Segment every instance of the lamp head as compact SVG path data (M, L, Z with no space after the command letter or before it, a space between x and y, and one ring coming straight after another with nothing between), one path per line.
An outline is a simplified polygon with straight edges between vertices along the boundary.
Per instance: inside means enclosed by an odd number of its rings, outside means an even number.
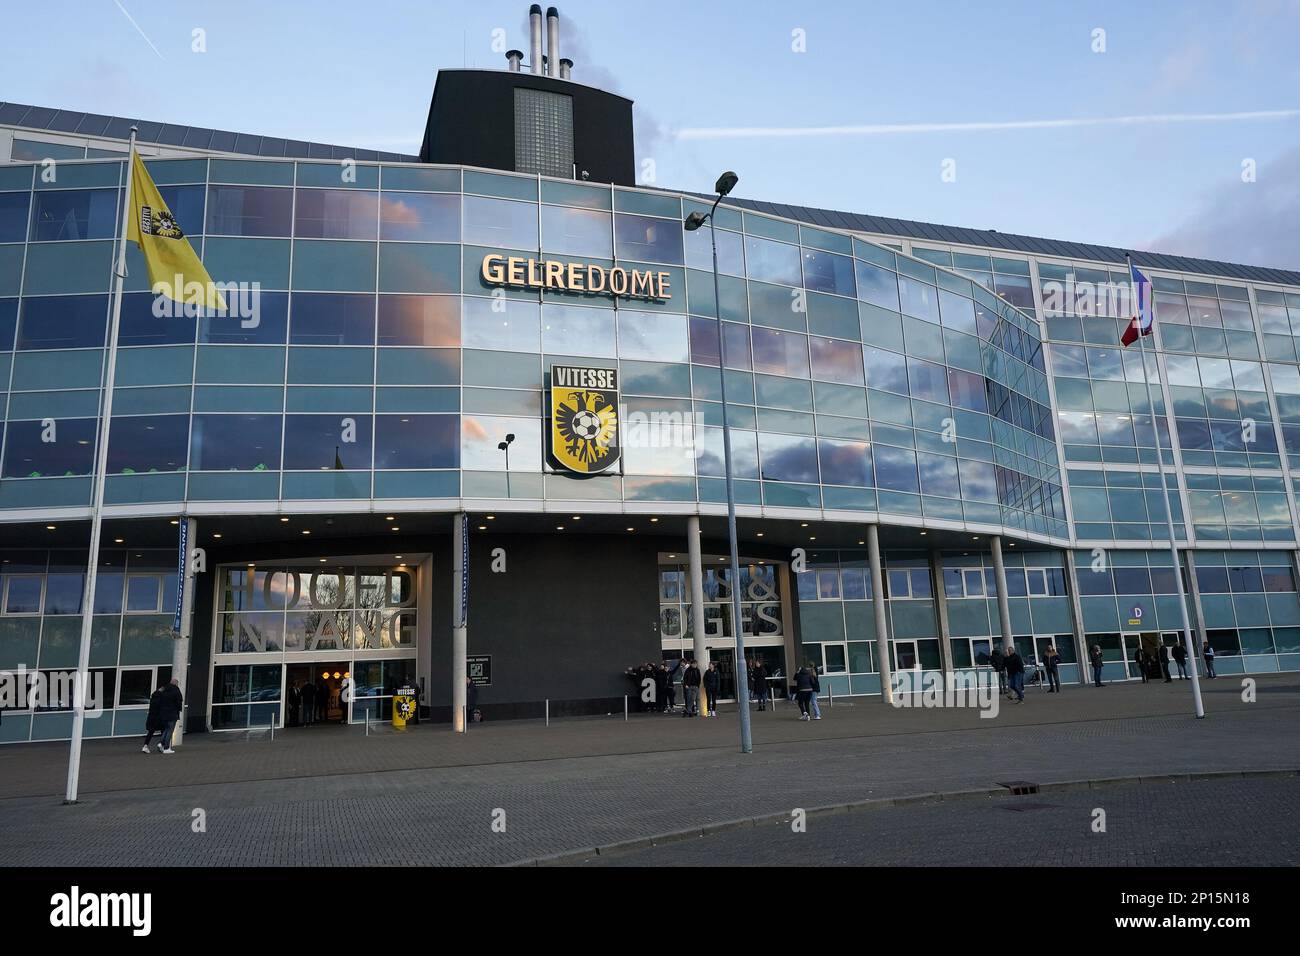
M504 441L498 443L498 449L504 451L508 448L508 443Z
M684 224L685 231L697 231L707 220L708 216L697 211L693 211L688 216Z
M728 195L738 183L738 177L736 173L732 171L725 171L718 179L715 185L715 192L722 196Z
M507 433L505 440L507 444L513 443L516 436L512 433Z

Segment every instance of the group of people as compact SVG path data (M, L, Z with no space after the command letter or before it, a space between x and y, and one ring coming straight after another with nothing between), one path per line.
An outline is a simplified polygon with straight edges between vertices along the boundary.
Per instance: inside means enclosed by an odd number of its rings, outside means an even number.
M1005 649L995 645L989 655L989 663L996 674L999 684L999 692L1018 704L1025 701L1024 688L1026 665L1014 643ZM1059 672L1060 656L1054 644L1048 646L1044 654L1044 668L1049 685L1049 692L1060 692Z
M625 669L625 675L633 684L632 699L636 701L636 710L643 712L674 713L677 706L677 685L681 684L683 700L682 717L700 717L700 693L705 694L708 716L716 717L721 678L716 663L711 661L703 672L695 659L683 657L670 663L663 661L657 663L647 662ZM646 690L653 686L653 693L647 695Z
M1171 662L1178 670L1178 679L1188 679L1187 666L1187 652L1184 643L1180 641L1172 645L1161 644L1158 655L1150 653L1140 644L1134 653L1134 662L1143 683L1148 683L1153 675L1157 663L1164 683L1173 681ZM1098 687L1104 686L1102 675L1104 664L1103 654L1099 645L1093 644L1089 655L1094 685ZM1208 679L1218 677L1214 669L1215 651L1207 640L1202 645L1202 654Z
M309 726L327 721L331 691L328 683L323 681L319 684L313 683L311 679L303 681L295 681L287 689L288 727Z

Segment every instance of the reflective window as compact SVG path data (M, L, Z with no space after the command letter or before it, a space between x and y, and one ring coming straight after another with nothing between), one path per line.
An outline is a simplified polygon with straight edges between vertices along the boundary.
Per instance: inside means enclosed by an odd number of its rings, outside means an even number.
M977 333L974 304L971 299L943 290L939 290L939 300L942 324L946 327L973 335Z
M691 361L698 364L718 366L718 336L716 320L696 317L690 317L690 341ZM752 358L749 326L730 322L723 322L723 345L726 355L727 368L752 369Z
M538 213L536 204L472 196L464 196L463 201L463 242L483 246L516 248L534 251L538 249Z
M697 461L696 466L697 474L708 476L725 476L723 429L719 428L703 427L696 430ZM756 434L752 431L733 429L731 434L733 475L738 478L755 479L759 477L757 443Z
M158 611L160 606L160 594L161 578L155 575L129 575L127 579L126 604L125 611L131 612L154 613Z
M908 394L907 363L903 356L891 351L867 347L863 349L866 374L866 383L869 388L899 393L904 395Z
M0 242L24 242L27 236L30 201L30 194L26 192L14 192L10 193L0 193Z
M916 457L922 494L954 498L960 498L957 460L953 457L919 452Z
M865 487L873 486L871 448L868 442L843 441L822 438L817 441L822 484L826 484Z
M761 477L766 480L790 482L817 483L818 479L817 451L815 439L759 432L758 438L759 454L761 465Z
M426 295L380 295L378 310L378 344L382 346L409 346L458 347L461 340L460 298L455 296Z
M286 188L232 185L209 185L206 232L210 235L249 236L253 237L268 236L286 237L291 235L291 216L293 205L293 191Z
M681 222L675 219L665 219L620 213L615 216L616 255L621 259L676 264L683 264L683 227Z
M872 449L874 461L876 483L878 488L895 491L916 493L919 489L916 456L915 452L909 450L886 445L876 444Z
M690 348L688 338L688 321L686 316L618 310L618 352L620 357L653 361L683 363L690 362Z
M102 348L106 338L108 296L93 295L89 296L47 296L27 297L22 300L17 345L20 350L88 348Z
M289 342L293 344L332 345L373 345L375 341L375 296L368 294L294 293L291 297Z
M855 260L857 294L860 299L870 303L895 312L899 311L899 302L897 276L891 271L863 262Z
M114 238L118 228L117 189L88 189L84 190L56 190L36 192L31 225L31 241L55 241Z
M543 250L549 253L602 258L611 258L613 254L612 224L609 213L602 211L543 205L541 209L542 239L541 245Z
M810 290L833 293L851 297L855 295L856 288L854 278L854 260L850 257L818 250L803 249L803 270L805 287Z
M489 349L533 353L541 352L540 308L537 302L505 298L467 297L461 300L463 311L462 329L463 347L469 349Z
M462 420L461 467L468 471L505 471L505 454L498 446L509 433L516 437L510 445L510 470L538 473L542 468L542 429L539 419L532 418L465 415Z
M49 573L46 578L46 586L44 612L47 615L68 615L80 613L84 586L84 575L80 573Z
M935 323L939 323L938 291L935 287L905 276L899 276L898 280L902 312Z
M460 196L451 194L403 193L384 192L380 197L380 238L384 240L457 242L460 238Z
M747 268L747 273L750 278L793 286L802 285L802 276L799 247L769 239L747 236L745 240L745 253Z
M542 308L542 349L546 354L591 357L613 357L617 354L616 347L614 310L546 304Z
M947 371L944 366L918 359L908 358L907 362L910 385L910 394L915 398L940 404L949 404L947 381Z
M41 575L9 575L7 579L7 585L4 610L6 614L39 614L41 607L42 579Z
M300 238L312 238L373 240L377 238L378 197L375 192L352 189L313 189L297 189L295 216L295 235Z
M52 477L90 474L92 467L97 421L93 419L58 419L51 430L39 421L11 421L6 428L3 477ZM42 440L52 436L55 440Z
M843 384L865 385L864 369L861 346L852 342L813 336L809 338L812 374L813 378Z
M196 329L195 320L184 315L156 317L153 311L155 296L150 292L123 294L118 334L118 344L123 346L185 344L193 343ZM238 319L226 318L220 321L238 325Z
M197 471L255 471L278 470L280 465L282 418L278 415L232 415L198 414L193 416L191 443L191 469Z
M368 415L286 415L284 429L284 470L324 470L369 469L371 462L372 418Z
M376 469L415 469L458 468L460 461L459 416L451 415L377 415L375 421L375 442L374 465Z
M253 301L253 314L246 318L219 316L205 316L199 319L199 342L215 344L284 344L287 336L289 293L262 291Z
M716 234L718 270L723 275L745 276L743 238L740 234L723 229L719 229ZM713 268L713 256L711 230L707 227L689 232L683 231L686 262L688 267L712 273Z
M808 378L810 374L808 355L807 336L802 334L758 327L753 327L752 334L754 371L803 378Z
M184 414L175 415L133 416L112 419L110 431L107 470L109 474L123 474L182 471L186 467L189 442L189 416Z

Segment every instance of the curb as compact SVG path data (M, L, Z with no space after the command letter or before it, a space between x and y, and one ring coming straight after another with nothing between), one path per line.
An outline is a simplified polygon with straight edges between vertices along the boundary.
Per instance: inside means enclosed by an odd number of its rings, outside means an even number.
M645 837L525 859L502 865L513 867L575 865L597 856L609 856L649 847L700 838L732 830L788 822L790 813L786 811L711 823ZM1300 776L1300 769L1275 769L1271 770L1215 771L1083 779L1051 782L1039 785L1039 793L1102 789L1135 784L1144 785L1163 783L1177 784L1238 778L1247 779L1274 777ZM906 796L881 798L804 808L808 818L882 810L891 808L984 799L1011 795L1004 786L942 792L927 792Z

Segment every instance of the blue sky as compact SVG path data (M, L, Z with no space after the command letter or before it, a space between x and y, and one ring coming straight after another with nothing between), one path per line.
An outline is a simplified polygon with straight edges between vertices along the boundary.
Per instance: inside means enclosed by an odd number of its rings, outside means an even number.
M873 2L636 2L569 0L558 5L565 24L561 51L575 60L574 80L617 90L636 101L639 158L652 159L656 185L704 190L725 167L740 173L740 196L1300 269L1300 0L1192 2ZM503 66L492 32L504 29L507 46L526 47L526 3L519 0L44 0L8 8L0 41L0 99L416 153L437 68ZM946 130L944 125L1096 120L1138 116L1165 118L1138 122ZM1270 118L1185 121L1170 116L1286 112ZM191 52L193 29L206 30L207 53ZM865 132L851 127L901 126L901 132ZM1094 52L1096 29L1105 30L1105 52ZM1243 162L1252 162L1256 181L1243 183ZM796 29L806 40L806 51L792 50Z

